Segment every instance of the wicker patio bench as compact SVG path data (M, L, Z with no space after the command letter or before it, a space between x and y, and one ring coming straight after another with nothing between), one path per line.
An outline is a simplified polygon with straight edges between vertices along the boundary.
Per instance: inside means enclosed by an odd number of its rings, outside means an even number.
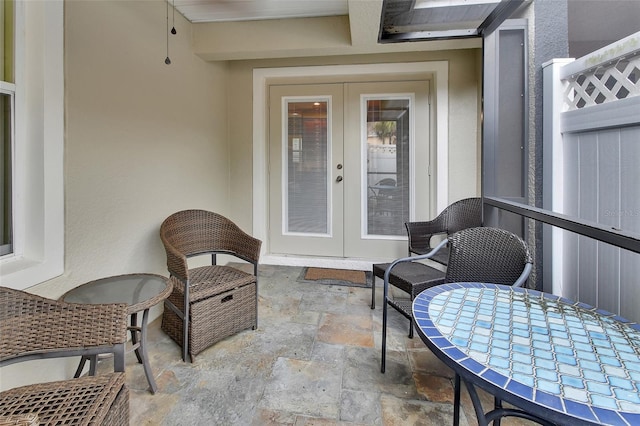
M112 354L114 359L114 373L23 386L0 392L0 426L37 424L42 425L129 425L129 393L125 384L124 365L125 344L127 339L127 308L126 304L92 305L70 304L0 286L0 367L30 360L76 356L92 356L102 354Z

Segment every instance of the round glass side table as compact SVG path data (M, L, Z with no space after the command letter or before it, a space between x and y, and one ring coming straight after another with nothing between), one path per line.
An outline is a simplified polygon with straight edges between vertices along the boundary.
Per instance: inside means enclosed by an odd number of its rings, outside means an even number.
M169 278L160 275L143 273L136 273L103 278L85 283L65 293L60 300L68 303L95 304L123 303L128 305L128 313L130 317L129 331L131 332L132 346L131 351L135 351L138 362L143 364L144 371L152 393L156 393L157 387L149 363L146 347L148 315L150 308L161 302L171 294L172 284ZM94 375L97 363L95 358L83 357L74 377L79 377L87 360L90 359L90 375ZM138 312L143 312L141 324L138 325Z

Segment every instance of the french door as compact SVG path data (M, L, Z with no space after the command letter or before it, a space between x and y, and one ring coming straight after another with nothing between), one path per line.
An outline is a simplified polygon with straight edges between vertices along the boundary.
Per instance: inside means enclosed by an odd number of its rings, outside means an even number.
M406 234L404 223L418 214L429 213L429 113L427 81L406 81L402 82L344 83L292 85L271 85L269 95L269 249L274 254L361 258L399 257L406 253Z

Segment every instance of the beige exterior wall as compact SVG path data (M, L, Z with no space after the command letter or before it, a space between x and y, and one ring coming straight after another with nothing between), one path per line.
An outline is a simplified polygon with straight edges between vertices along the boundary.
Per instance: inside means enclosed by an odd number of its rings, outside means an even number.
M306 58L239 61L229 62L229 128L231 177L230 182L232 215L243 227L250 229L252 221L252 198L245 195L252 194L252 177L251 170L253 134L251 122L253 69L301 66L337 65L429 61L440 61L445 60L449 62L449 184L448 197L451 201L479 194L479 142L480 138L479 123L480 71L481 61L478 49L420 52L393 54L359 55Z
M65 288L86 280L111 274L144 271L166 273L165 256L158 235L159 225L165 217L177 210L187 208L206 208L226 213L228 202L228 162L225 95L226 71L224 65L206 63L191 53L189 39L190 25L178 15L177 35L170 38L171 65L165 65L164 10L145 1L135 2L68 2L66 8L66 165L66 267L71 279L63 279Z
M159 225L166 216L180 209L201 208L227 213L229 200L228 185L229 155L227 147L226 65L206 63L191 53L189 23L177 15L177 35L170 38L171 65L165 65L164 9L150 2L95 1L91 2L67 2L65 11L66 123L65 169L66 209L66 275L57 281L63 291L87 280L112 274L142 271L166 273L165 256L158 234Z
M84 282L106 276L137 272L148 272L166 275L165 255L158 233L161 220L175 211L187 208L204 208L227 214L229 210L229 162L226 97L227 77L226 63L207 63L193 54L190 45L190 24L176 13L177 35L170 39L171 66L164 64L166 44L164 37L165 9L162 3L146 1L66 1L65 6L65 159L64 167L65 209L65 270L63 276L30 288L30 292L53 298ZM67 378L74 374L76 358L65 363L56 360L22 363L2 368L0 375L0 386L4 389L22 384ZM161 313L158 307L152 313L152 317Z

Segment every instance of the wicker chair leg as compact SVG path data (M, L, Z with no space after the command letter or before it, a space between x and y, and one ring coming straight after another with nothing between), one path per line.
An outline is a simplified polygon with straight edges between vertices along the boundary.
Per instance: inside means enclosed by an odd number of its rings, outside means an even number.
M189 362L193 361L189 358L189 317L190 313L189 290L189 281L187 280L184 287L183 317L183 333L182 358L184 362Z
M371 305L371 309L375 309L375 280L376 278L374 273L372 270L371 284L372 288Z
M388 275L389 274L385 273L384 285L383 290L383 314L382 335L381 372L384 373L386 368L386 343L387 329L386 331L387 323L388 301Z

